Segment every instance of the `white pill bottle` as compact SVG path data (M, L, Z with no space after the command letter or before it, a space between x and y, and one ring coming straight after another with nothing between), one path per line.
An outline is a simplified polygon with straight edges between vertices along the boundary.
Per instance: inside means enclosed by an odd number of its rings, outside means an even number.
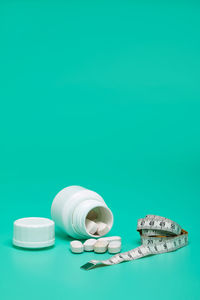
M76 238L82 239L90 237L99 237L98 233L92 234L90 233L86 225L86 220L89 216L90 219L94 218L98 222L104 222L107 226L107 232L104 232L104 235L108 233L112 227L113 223L113 215L111 211L107 206L101 196L95 192L87 189L80 186L69 186L60 191L56 196L53 201L51 208L51 214L52 218L55 222L55 224L65 231L69 236Z

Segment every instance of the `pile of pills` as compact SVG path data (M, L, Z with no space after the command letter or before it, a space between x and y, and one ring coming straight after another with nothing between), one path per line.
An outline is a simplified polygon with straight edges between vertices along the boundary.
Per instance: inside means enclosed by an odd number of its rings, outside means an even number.
M97 239L89 239L87 240L83 243L79 241L75 240L70 243L70 248L73 253L81 253L84 251L93 251L96 253L104 253L108 250L109 253L114 254L119 253L121 250L121 237L117 236L112 236L114 237L106 237Z
M88 232L92 235L102 236L109 232L110 228L108 225L103 222L99 221L98 221L96 212L95 211L91 211L88 215L86 219L86 220L85 224Z

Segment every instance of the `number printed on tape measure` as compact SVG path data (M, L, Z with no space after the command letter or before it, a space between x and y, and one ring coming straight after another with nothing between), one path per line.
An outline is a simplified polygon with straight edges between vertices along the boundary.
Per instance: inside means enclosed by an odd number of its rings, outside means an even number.
M136 248L124 253L117 254L107 260L93 260L86 264L81 267L86 270L89 270L99 265L111 265L120 263L124 261L128 261L137 259L148 255L165 253L176 250L187 245L188 241L188 232L182 229L177 223L166 218L154 215L148 215L144 218L138 220L137 229L140 233L142 245Z

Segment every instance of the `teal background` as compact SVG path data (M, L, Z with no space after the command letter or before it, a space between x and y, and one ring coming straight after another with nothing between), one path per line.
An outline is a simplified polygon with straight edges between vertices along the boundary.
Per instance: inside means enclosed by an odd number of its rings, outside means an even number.
M1 300L20 299L112 299L200 299L199 229L200 189L200 73L200 1L75 1L19 1L1 0L0 5L0 195L1 202L0 219L0 296ZM189 231L189 246L172 253L154 256L136 261L86 272L80 269L81 265L93 258L107 258L109 254L100 255L89 253L74 256L69 250L69 238L57 231L56 247L40 251L24 250L12 247L12 225L14 220L21 217L36 216L50 217L50 208L53 198L60 189L73 184L82 185L100 193L114 213L115 221L111 234L123 236L123 251L136 247L141 243L136 229L137 219L151 213L171 218Z

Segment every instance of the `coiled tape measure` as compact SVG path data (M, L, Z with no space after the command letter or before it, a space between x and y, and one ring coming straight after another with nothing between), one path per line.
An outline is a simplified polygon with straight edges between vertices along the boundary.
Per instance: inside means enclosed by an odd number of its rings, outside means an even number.
M175 222L169 219L160 216L152 215L147 215L146 217L138 220L137 227L137 231L140 233L142 245L127 252L117 254L106 260L92 260L80 267L85 270L89 270L94 268L98 266L105 266L118 264L122 262L129 261L141 258L150 255L159 254L174 251L188 244L188 232L184 230Z

